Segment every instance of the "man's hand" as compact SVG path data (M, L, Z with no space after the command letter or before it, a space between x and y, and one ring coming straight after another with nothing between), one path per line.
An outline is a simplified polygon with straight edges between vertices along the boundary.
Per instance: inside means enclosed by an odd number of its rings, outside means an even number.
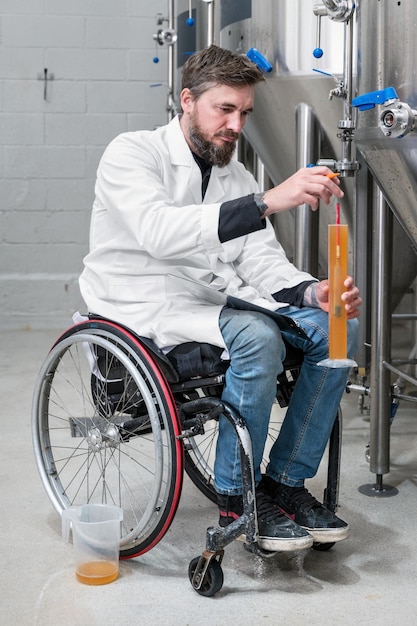
M304 306L311 306L320 308L328 313L329 307L329 282L327 279L320 282L310 284L307 288L304 294L304 298L303 302ZM346 287L346 291L341 294L341 299L345 304L345 308L348 319L353 319L359 317L360 313L359 308L362 303L362 298L360 297L359 290L355 285L352 277L348 276L344 282L344 286Z
M336 177L328 178L333 173L330 169L324 166L318 166L310 168L303 168L299 170L289 178L277 186L264 193L264 200L268 207L265 216L284 211L291 208L304 204L310 205L313 211L317 210L319 205L320 200L328 205L333 195L340 199L345 195L339 186L341 181Z

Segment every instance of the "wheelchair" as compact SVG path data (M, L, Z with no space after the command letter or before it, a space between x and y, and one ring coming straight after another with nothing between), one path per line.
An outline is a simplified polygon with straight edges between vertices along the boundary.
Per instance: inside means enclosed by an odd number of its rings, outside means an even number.
M139 336L114 321L90 315L64 332L53 345L41 367L34 388L32 410L32 435L36 462L44 488L58 515L68 507L91 503L113 504L124 509L120 541L120 559L138 557L150 550L162 539L172 523L179 503L185 471L196 486L206 497L215 502L213 468L219 415L224 415L236 430L240 446L244 505L243 515L226 528L207 528L205 551L190 562L188 574L192 587L202 596L213 596L223 585L222 560L225 546L243 534L246 538L245 548L254 553L266 557L277 553L264 553L257 544L257 524L255 507L251 441L243 420L232 408L220 400L227 364L219 358L211 361L209 367L183 380L170 358L159 350L152 340ZM341 436L341 412L339 408L328 445L327 485L324 491L324 504L335 513L337 507ZM285 368L277 382L277 399L281 407L287 406L302 363L302 354L290 349L284 364ZM206 344L189 343L182 347L184 356ZM268 436L271 441L275 440L279 428L272 419ZM317 550L328 550L334 544L313 544Z

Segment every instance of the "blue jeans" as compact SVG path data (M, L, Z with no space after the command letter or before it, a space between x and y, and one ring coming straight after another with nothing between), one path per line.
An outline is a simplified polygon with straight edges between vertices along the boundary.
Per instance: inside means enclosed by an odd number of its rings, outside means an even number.
M267 437L271 410L276 394L277 375L283 371L282 363L285 357L284 335L287 342L304 351L304 361L279 435L270 452L267 474L276 480L290 486L302 486L305 479L315 476L326 447L349 374L349 368L327 368L316 364L328 356L328 315L320 309L291 307L279 311L297 322L312 341L307 340L294 334L282 333L273 319L262 313L224 308L220 315L219 326L229 352L231 361L226 377L222 399L235 408L245 420L252 442L256 484L262 479L260 467ZM220 417L219 432L214 470L216 490L220 493L234 495L242 493L239 445L233 428L225 417ZM348 321L348 357L352 359L357 346L358 324L357 319Z

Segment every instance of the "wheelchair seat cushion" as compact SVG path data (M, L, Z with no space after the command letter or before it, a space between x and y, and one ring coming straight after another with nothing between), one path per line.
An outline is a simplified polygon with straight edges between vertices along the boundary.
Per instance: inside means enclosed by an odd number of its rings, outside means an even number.
M229 365L229 361L222 360L221 356L224 351L223 348L206 343L188 342L177 346L166 355L173 365L178 373L181 382L195 378L205 378L220 375L225 373Z

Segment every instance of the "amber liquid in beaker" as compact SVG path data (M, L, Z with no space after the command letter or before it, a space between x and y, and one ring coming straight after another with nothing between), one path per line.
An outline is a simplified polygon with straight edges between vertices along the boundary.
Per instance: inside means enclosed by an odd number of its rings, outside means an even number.
M76 576L77 580L85 584L94 585L100 585L109 583L115 580L118 576L118 567L114 562L108 561L91 561L79 565L76 571Z
M330 224L328 228L329 296L329 359L347 359L347 316L344 304L341 300L341 295L346 289L343 283L347 276L348 256L348 225Z

